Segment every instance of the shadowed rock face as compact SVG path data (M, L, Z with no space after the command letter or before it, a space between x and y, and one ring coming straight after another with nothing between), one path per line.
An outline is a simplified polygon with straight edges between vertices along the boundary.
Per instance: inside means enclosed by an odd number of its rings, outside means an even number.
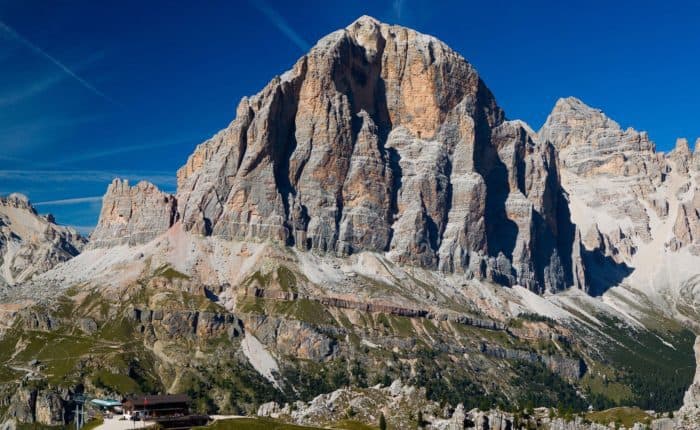
M21 283L40 273L47 271L60 262L65 261L78 254L87 241L73 229L55 224L52 215L40 216L31 205L26 196L19 194L12 194L7 197L0 197L0 285Z
M365 251L387 252L396 262L490 278L507 284L522 283L538 291L560 289L571 283L570 259L573 228L564 242L559 239L558 208L560 192L551 146L535 143L533 131L519 122L505 123L503 113L471 64L435 38L363 17L346 28L326 36L287 73L275 79L257 95L241 100L235 120L226 129L198 147L178 173L178 211L186 229L238 240L274 240L298 247L344 255Z

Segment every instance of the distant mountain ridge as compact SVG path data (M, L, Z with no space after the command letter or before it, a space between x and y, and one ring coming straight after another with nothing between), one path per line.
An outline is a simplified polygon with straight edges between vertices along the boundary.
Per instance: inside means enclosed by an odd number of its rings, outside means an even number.
M39 216L25 195L15 193L5 197L0 197L0 284L5 283L11 285L27 281L35 275L47 271L57 264L78 255L87 241L72 228L57 225L52 216Z

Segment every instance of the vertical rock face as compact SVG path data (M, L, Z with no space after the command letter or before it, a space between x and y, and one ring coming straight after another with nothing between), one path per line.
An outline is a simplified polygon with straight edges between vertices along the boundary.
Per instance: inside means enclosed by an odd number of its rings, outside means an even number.
M584 234L597 222L607 227L606 217L627 221L624 227L624 234L638 236L645 241L651 240L648 215L645 209L645 203L663 179L663 167L647 134L630 129L624 130L600 111L587 106L577 99L568 98L559 100L539 133L540 140L552 143L557 150L562 179L562 185L570 195L575 195L576 204L573 209L573 220L582 227ZM591 208L590 214L583 214L584 208Z
M695 339L694 350L697 363L695 376L693 382L684 395L683 405L683 409L697 409L700 405L700 337Z
M677 251L686 246L693 255L700 255L700 190L696 185L693 189L686 192L690 197L679 202L677 208L677 213L673 228L673 236L666 246L673 251Z
M512 261L516 282L539 292L546 291L553 292L572 285L571 258L574 229L569 220L568 212L559 208L562 203L562 191L559 186L554 149L549 143L539 143L535 134L527 125L518 121L504 123L494 130L493 140L498 154L497 164L490 168L488 175L494 181L501 181L501 187L489 190L486 203L491 205L487 218L492 224L491 243L499 247L497 251Z
M700 139L696 142L695 151L691 152L687 139L682 138L677 140L675 149L666 156L668 162L667 169L670 173L680 177L669 191L674 193L667 197L667 205L672 205L667 215L671 215L675 210L675 215L671 237L665 245L671 251L679 251L686 248L693 255L700 255L700 166L698 148Z
M26 197L20 194L12 194L7 197L0 197L0 284L16 284L27 280L37 274L47 271L57 264L67 260L78 254L84 246L86 241L73 229L55 224L52 216L39 216Z
M646 133L622 128L600 111L572 97L559 100L538 134L521 121L508 121L473 66L439 40L402 27L387 25L365 16L322 39L286 73L273 79L260 93L242 100L230 125L197 148L178 172L177 200L144 183L132 188L117 181L108 190L99 225L92 237L91 247L144 243L168 229L177 218L191 232L233 240L268 241L343 256L365 251L384 253L398 263L488 279L506 285L519 284L539 293L555 292L572 285L593 293L623 280L637 264L646 265L661 251L700 250L700 220L697 194L700 158L683 138L669 155L658 153Z
M381 146L378 135L378 128L366 111L362 110L358 114L361 124L342 191L343 211L339 226L339 240L337 248L340 254L349 254L365 249L376 250L383 250L389 241L391 230L388 221L391 215L393 175L389 158Z
M682 174L687 175L693 166L693 154L690 149L687 138L677 138L675 149L668 154L668 158L674 163L677 170Z
M143 180L133 187L126 181L115 179L110 185L103 199L103 204L98 224L90 237L89 248L98 248L115 246L122 244L135 245L147 242L164 232L175 222L177 211L177 202L174 196L166 194L158 190L156 186Z
M185 226L232 238L277 239L302 247L343 254L360 250L387 251L392 239L392 223L403 215L398 190L402 179L400 150L422 145L423 140L436 147L431 163L442 163L439 173L427 172L420 185L424 187L425 210L411 207L409 216L425 216L426 220L441 225L445 216L434 207L446 199L448 158L459 138L473 139L473 120L468 130L445 129L445 118L458 108L463 116L478 116L487 129L502 120L502 114L470 65L438 40L404 28L385 25L365 16L349 26L324 38L288 72L272 81L261 93L240 103L236 119L229 128L198 148L178 174L182 217ZM418 237L409 245L421 248L423 237ZM371 235L367 230L369 220L373 222ZM460 136L464 130L472 136Z
M66 401L59 391L52 389L45 389L41 390L26 388L19 388L9 401L7 416L15 420L21 424L38 424L46 426L58 426L66 424ZM63 395L68 394L64 392Z
M49 426L64 425L65 423L64 414L65 412L64 401L58 393L53 391L48 391L44 392L40 392L36 397L35 414L35 420L37 423Z
M568 197L572 220L579 229L583 247L576 248L574 258L584 264L575 273L583 275L590 291L589 277L605 278L604 284L614 285L636 270L643 281L666 282L653 273L655 264L663 258L675 258L667 252L688 252L695 255L700 254L700 198L697 193L700 170L696 153L691 151L687 139L678 139L675 148L668 154L658 153L646 134L630 129L625 130L598 110L587 106L576 98L560 99L537 136L542 143L550 143L555 147L562 187ZM694 275L691 269L687 276Z
M558 224L560 191L551 146L537 143L535 134L521 123L504 123L504 114L470 63L435 38L401 27L383 24L364 16L346 28L324 38L288 72L274 79L258 94L242 101L230 126L199 147L178 173L178 210L186 229L238 240L273 240L299 247L344 255L364 251L387 252L390 257L401 263L496 279L508 284L523 283L537 290L557 290L571 282L570 259L573 229L563 229L570 237L562 241Z

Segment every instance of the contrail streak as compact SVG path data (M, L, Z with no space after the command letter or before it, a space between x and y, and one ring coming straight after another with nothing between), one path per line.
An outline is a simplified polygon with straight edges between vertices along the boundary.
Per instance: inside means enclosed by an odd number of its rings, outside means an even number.
M295 30L291 28L284 18L277 13L265 0L251 0L251 4L266 16L276 28L282 32L289 40L301 49L304 54L310 49L310 44L303 39Z
M51 88L65 80L71 77L62 71L57 72L40 80L35 80L25 87L16 89L14 91L0 95L0 106L9 105L20 102L37 95ZM94 62L103 57L103 53L100 52L87 58L79 64L74 65L73 69L79 70L83 67Z
M121 154L166 147L178 146L183 144L195 142L195 139L184 139L180 140L175 140L164 142L118 147L90 153L86 153L76 156L57 160L47 164L52 166L69 164L77 162L97 159L109 156Z
M6 31L5 32L35 53L47 59L62 70L64 72L78 82L84 87L95 94L116 105L121 106L120 104L113 99L102 92L84 79L79 76L61 62L46 52L18 33L11 27L0 20L0 30Z
M89 197L72 198L66 199L54 200L32 203L34 206L47 205L68 205L85 203L102 201L103 196L93 196Z
M402 18L405 3L404 0L394 0L392 3L392 7L395 17L397 20L401 20Z
M29 86L25 88L18 90L11 94L0 97L0 106L13 104L42 92L60 82L64 79L64 74L56 74L40 81L36 81Z

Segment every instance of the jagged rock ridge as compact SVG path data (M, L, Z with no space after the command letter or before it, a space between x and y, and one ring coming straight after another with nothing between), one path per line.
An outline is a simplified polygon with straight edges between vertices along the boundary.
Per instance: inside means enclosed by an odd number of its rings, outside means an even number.
M695 176L699 163L684 140L668 156L658 152L645 133L621 127L602 113L573 98L560 99L538 133L521 121L508 121L473 66L439 40L402 27L384 24L363 16L348 27L324 37L286 73L273 79L261 92L240 102L233 123L197 148L179 172L177 197L163 195L151 186L124 187L118 184L111 185L91 247L144 243L168 229L177 219L191 232L244 241L270 240L296 247L344 256L365 251L383 252L395 262L513 285L518 284L537 292L554 292L573 286L597 294L628 277L636 265L644 264L663 250L699 253L700 231Z
M89 248L111 247L123 244L134 245L148 242L170 228L176 219L176 200L174 196L159 191L156 186L146 181L142 181L134 186L130 186L128 181L115 179L110 185L104 198L98 225L90 236Z
M242 100L233 123L199 147L179 171L177 199L138 197L141 191L156 194L152 189L124 192L117 183L110 187L98 228L93 235L91 247L143 243L172 224L174 206L186 230L237 240L277 241L303 249L347 255L364 251L384 252L400 263L485 278L509 285L519 283L537 291L557 291L574 283L572 255L575 230L561 213L563 200L552 145L539 143L534 132L523 123L506 121L494 98L471 65L442 42L409 29L384 24L366 16L324 38L288 72L272 80L259 94ZM148 202L140 209L133 203L141 198ZM116 218L118 212L136 213Z
M60 262L65 261L78 254L87 241L73 229L57 225L51 215L45 216L39 216L25 195L17 194L11 194L6 197L0 197L0 285L5 284L13 285L27 280L36 274L47 271Z
M588 280L587 289L598 293L607 286L617 285L634 270L638 280L653 285L656 292L664 288L665 277L653 271L664 258L681 261L673 255L687 251L697 257L700 240L698 217L700 202L697 197L698 179L698 152L691 152L686 139L679 139L674 150L666 154L656 151L655 146L646 133L629 128L625 130L599 110L590 107L570 96L559 100L538 134L539 140L552 143L556 150L562 188L566 190L572 220L581 235L581 257ZM680 280L692 278L698 272L687 265Z
M624 337L655 355L649 363L673 362L670 372L682 371L687 332L637 336L649 320L656 327L674 327L657 304L623 285L599 301L575 290L542 298L520 287L500 288L468 278L477 277L508 285L521 284L539 293L574 286L595 294L637 272L661 252L669 258L694 256L697 244L696 159L685 140L670 155L658 154L645 134L623 129L599 111L571 98L560 100L542 129L537 133L521 121L507 121L488 90L468 62L433 38L364 18L325 38L290 71L272 81L262 92L241 102L232 124L199 147L178 174L178 195L163 194L151 184L114 181L107 191L99 225L92 237L91 250L5 296L48 302L63 292L60 308L19 312L18 332L63 330L75 337L108 334L115 323L128 328L126 340L164 382L162 390L180 391L188 368L212 370L209 388L225 412L233 403L219 388L234 380L222 375L220 363L234 365L230 374L242 375L239 361L250 364L258 377L250 386L297 389L304 361L315 375L354 361L366 369L425 375L400 363L415 363L425 344L432 353L418 368L434 369L461 388L466 376L485 391L516 400L525 383L513 363L539 366L568 380L576 389L583 371L594 377L597 362L621 370L644 355L625 347ZM433 420L442 426L466 424L466 418L509 425L508 416L464 411L458 413ZM24 390L10 401L23 409L8 409L19 421L30 422L40 408L27 402L46 393ZM663 391L639 391L645 398L666 399L678 394L676 377L657 380ZM78 358L73 374L96 382L89 369L105 368L104 356L90 363ZM122 358L109 369L117 375L131 372ZM652 365L631 374L651 380ZM23 351L30 349L10 337L6 345ZM388 366L387 354L370 351L395 353L398 367ZM672 268L696 273L699 266L685 264ZM693 408L697 391L694 385L685 402ZM25 370L29 374L53 371L49 367ZM625 361L611 348L623 345ZM61 424L44 413L40 422ZM562 422L553 428L582 428ZM622 372L617 383L634 380Z

